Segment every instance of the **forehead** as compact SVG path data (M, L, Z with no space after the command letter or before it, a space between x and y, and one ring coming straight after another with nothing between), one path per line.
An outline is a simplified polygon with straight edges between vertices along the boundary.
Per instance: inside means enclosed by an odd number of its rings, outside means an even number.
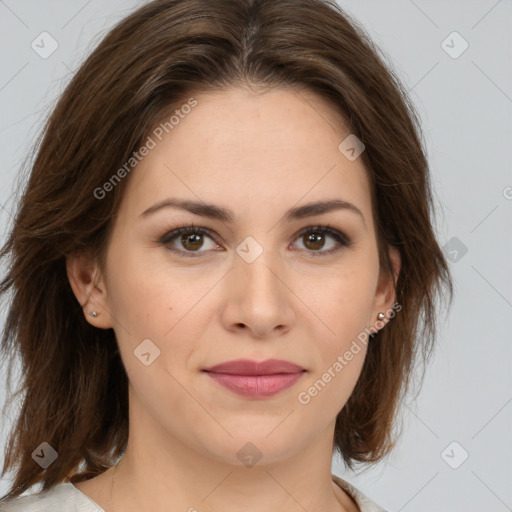
M239 88L190 95L197 102L193 108L180 109L178 104L172 125L162 124L150 133L154 146L131 173L122 207L131 215L136 215L153 203L171 196L225 205L236 213L262 207L275 209L275 213L295 205L322 199L343 199L357 204L366 216L371 215L368 177L361 158L351 161L337 148L350 133L341 116L330 104L312 92L287 88L258 93ZM161 123L170 122L167 116Z

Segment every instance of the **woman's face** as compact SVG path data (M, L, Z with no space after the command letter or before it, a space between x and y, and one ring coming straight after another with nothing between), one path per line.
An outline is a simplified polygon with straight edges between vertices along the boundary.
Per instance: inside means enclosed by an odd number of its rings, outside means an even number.
M153 131L151 148L130 175L109 246L105 271L92 293L85 311L97 310L100 315L87 321L100 328L113 327L130 383L130 429L151 428L165 439L174 439L208 457L239 465L250 441L262 455L261 464L289 457L322 438L331 447L335 419L352 392L362 367L367 345L357 339L363 329L375 326L378 313L389 311L395 299L390 277L380 276L368 178L361 158L348 158L338 147L350 133L329 105L312 93L282 89L258 95L239 89L194 96L195 107L180 109L172 129ZM244 395L223 386L203 369L231 360L246 359L261 361L274 358L289 361L305 369L292 386L269 396ZM353 206L324 209L300 209L306 205L341 200ZM195 203L192 212L175 206L151 207L168 200ZM172 230L194 224L190 234L167 236ZM328 224L333 233L323 233L314 227ZM398 270L398 254L390 253ZM207 212L223 212L224 218ZM257 378L245 379L254 384Z

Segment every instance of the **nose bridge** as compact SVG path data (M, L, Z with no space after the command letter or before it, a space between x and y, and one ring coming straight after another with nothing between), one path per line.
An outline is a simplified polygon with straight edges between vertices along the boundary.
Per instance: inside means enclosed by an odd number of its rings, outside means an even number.
M271 245L272 235L260 236L258 241L255 237L248 237L242 241L236 249L237 254L234 263L234 272L231 278L235 280L235 284L232 290L236 290L230 299L238 312L237 324L244 324L255 332L269 334L275 327L286 325L290 322L287 292L288 288L285 284L284 267L279 254Z
M259 293L268 294L267 300L280 294L280 289L282 285L279 278L279 273L283 271L283 267L279 262L279 255L271 245L271 237L269 234L263 241L263 236L258 237L260 241L250 235L240 243L236 250L237 254L236 263L237 276L241 279L247 292L252 294Z

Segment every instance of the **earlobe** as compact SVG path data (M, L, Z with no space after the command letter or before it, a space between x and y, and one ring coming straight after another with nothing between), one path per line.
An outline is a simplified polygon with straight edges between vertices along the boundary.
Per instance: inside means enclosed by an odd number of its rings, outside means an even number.
M74 253L66 256L66 270L70 285L77 300L83 309L86 320L92 325L96 327L105 329L112 328L111 316L108 312L106 289L97 264L89 253Z

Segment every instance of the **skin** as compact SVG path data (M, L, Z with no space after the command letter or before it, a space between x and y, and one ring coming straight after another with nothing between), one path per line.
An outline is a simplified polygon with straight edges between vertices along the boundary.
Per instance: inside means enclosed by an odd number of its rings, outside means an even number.
M378 313L389 311L396 299L390 275L380 273L368 178L361 157L351 162L337 148L349 133L341 118L325 100L306 90L276 89L262 93L235 88L194 96L199 103L131 172L110 241L104 273L87 254L70 255L67 260L68 279L89 323L101 329L114 328L129 381L130 434L127 452L117 466L101 475L74 485L108 512L163 511L247 511L358 511L355 502L331 480L332 444L336 417L350 396L362 369L366 346L306 406L298 402L298 394L309 389L348 348L360 332L376 323ZM267 399L244 398L220 386L200 369L237 358L261 360L276 358L293 362L308 370L294 386ZM168 197L205 201L231 210L236 220L231 224L172 208L163 208L143 218L140 212ZM349 210L338 210L289 222L281 220L289 208L325 199L342 199L356 205L365 219ZM311 232L297 236L301 229L327 223L353 241L330 256L325 251L339 244L328 234L323 243L310 240ZM211 229L200 241L184 247L180 234L165 246L158 240L171 229L192 224ZM160 356L147 367L133 354L137 346L148 337L160 350ZM248 235L254 238L264 251L253 263L247 263L235 250ZM262 455L253 467L247 467L236 454L249 441ZM389 250L396 277L400 268L400 256L393 248ZM168 249L199 253L199 258L180 256ZM87 311L99 312L94 319Z

